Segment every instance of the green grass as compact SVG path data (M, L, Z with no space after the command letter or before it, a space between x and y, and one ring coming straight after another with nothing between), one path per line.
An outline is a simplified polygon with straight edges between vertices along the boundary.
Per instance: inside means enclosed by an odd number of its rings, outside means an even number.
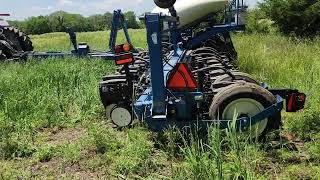
M115 68L112 62L96 60L70 58L66 59L50 59L43 61L30 60L27 64L8 62L1 62L0 67L0 179L102 179L116 179L120 178L135 179L279 179L320 179L320 120L320 79L320 39L313 42L291 39L275 35L253 35L237 34L232 37L239 54L239 65L240 69L253 75L261 81L267 82L272 88L297 88L308 95L306 109L302 112L292 114L283 113L284 128L281 132L286 136L296 136L301 146L296 150L289 141L272 142L272 139L263 144L252 142L236 134L233 130L222 132L213 128L206 138L200 138L196 135L184 136L174 130L169 130L162 134L156 134L148 131L144 126L121 131L114 130L104 117L104 111L99 99L98 84L102 76L113 72ZM71 50L67 34L61 33L32 36L36 51L55 50L67 51ZM78 41L87 41L93 49L106 50L109 32L95 32L93 33L79 33ZM136 46L146 48L145 30L131 30L130 34ZM120 42L125 41L122 34Z
M68 51L72 49L69 38L68 34L64 33L52 33L48 34L38 35L32 37L33 44L36 51ZM77 38L78 42L87 42L90 46L91 49L96 50L108 50L109 46L108 40L109 42L110 31L101 31L97 32L77 33ZM140 47L143 48L147 47L145 35L144 37L145 30L136 30L132 31L128 31L132 41L136 47ZM126 42L122 32L120 32L117 40L119 43Z

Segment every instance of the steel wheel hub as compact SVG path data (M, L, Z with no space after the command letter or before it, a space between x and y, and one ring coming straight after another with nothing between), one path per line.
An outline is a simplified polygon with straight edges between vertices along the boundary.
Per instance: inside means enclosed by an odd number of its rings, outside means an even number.
M228 104L224 110L222 114L222 119L226 120L230 120L234 119L235 115L237 115L236 117L240 118L247 117L252 117L256 115L264 110L264 106L259 102L253 99L247 98L241 98L236 100L235 100ZM256 137L263 133L267 126L268 120L269 119L265 119L263 120L248 128L247 128L249 133L252 138Z
M113 122L113 123L119 127L125 127L130 125L132 121L132 117L130 112L126 109L125 108L117 107L118 108L114 108L111 113L111 118Z

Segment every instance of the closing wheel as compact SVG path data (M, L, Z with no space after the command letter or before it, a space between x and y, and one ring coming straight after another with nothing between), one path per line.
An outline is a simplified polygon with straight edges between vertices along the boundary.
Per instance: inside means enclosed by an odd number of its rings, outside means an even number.
M228 86L222 89L219 93L214 96L209 112L211 119L232 120L236 112L237 118L252 117L263 111L266 108L276 103L276 98L270 92L263 88L255 84L249 83L240 82L235 84ZM276 129L280 128L281 116L280 112L267 119L262 120L254 125L247 128L252 138L259 136L264 136L269 130Z
M118 127L125 127L129 126L132 122L132 118L131 114L127 109L120 107L115 107L111 112L111 119L114 124Z

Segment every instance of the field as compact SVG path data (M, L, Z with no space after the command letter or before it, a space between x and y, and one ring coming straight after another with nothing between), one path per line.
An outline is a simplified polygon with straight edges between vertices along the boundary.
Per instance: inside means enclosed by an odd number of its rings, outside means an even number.
M278 35L257 35L235 34L233 38L239 54L239 68L244 71L253 75L262 82L266 82L273 88L281 87L296 88L308 95L306 109L302 112L292 114L283 113L283 127L280 140L272 134L265 143L250 142L231 129L225 132L220 132L213 128L206 138L199 138L195 135L186 137L173 130L169 130L162 134L151 133L142 125L121 131L115 130L105 117L98 93L98 84L102 76L113 72L115 68L112 62L72 58L66 59L51 59L43 61L30 60L26 63L2 62L0 66L0 179L320 179L320 46L320 39L313 42L286 38ZM31 36L36 50L71 50L67 35L62 33ZM109 32L95 32L93 33L79 33L79 40L88 42L92 49L106 50ZM145 30L133 30L129 32L136 46L146 48Z

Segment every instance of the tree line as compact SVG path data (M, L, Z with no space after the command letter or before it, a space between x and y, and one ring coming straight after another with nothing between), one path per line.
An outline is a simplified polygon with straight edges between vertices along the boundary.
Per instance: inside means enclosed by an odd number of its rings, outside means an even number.
M247 17L247 33L280 33L286 35L307 38L313 38L320 35L320 0L265 0L259 4L257 8L249 11ZM111 29L112 13L108 12L104 14L93 15L89 17L84 17L79 14L72 14L62 11L58 11L46 16L41 16L28 18L24 21L10 21L11 25L18 27L28 34L40 34L52 32L64 32L66 27L71 27L78 32L107 30ZM129 27L135 29L144 27L143 23L137 20L135 13L131 11L124 13Z
M315 37L320 35L320 0L265 0L261 3L260 3L256 9L250 11L248 15L248 20L247 31L250 33L254 32L263 33L280 33L284 35L311 39Z
M23 31L28 34L41 34L53 32L64 32L67 27L72 27L75 31L79 32L98 31L107 30L111 29L111 25L112 19L113 14L109 12L102 14L93 15L88 17L85 17L79 14L73 14L66 12L62 11L58 11L46 16L30 17L23 21L9 21L10 25L20 28ZM134 12L130 11L124 13L127 21L128 28L137 29L143 27L142 22L138 21Z

